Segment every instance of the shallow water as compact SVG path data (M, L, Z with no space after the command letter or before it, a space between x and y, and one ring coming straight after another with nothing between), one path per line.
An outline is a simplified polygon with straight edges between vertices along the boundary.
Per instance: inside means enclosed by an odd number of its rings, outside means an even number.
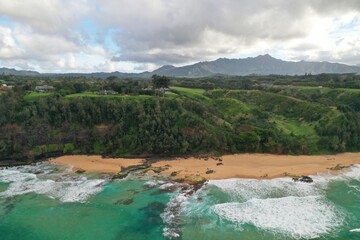
M235 179L210 181L201 189L194 194L190 187L155 178L131 176L126 179L113 181L93 175L73 175L69 169L60 169L51 165L39 164L37 165L4 169L0 169L0 239L46 240L51 239L159 239L282 239L360 239L360 166L354 166L349 172L334 176L314 176L314 183L310 184L293 182L289 179L260 180L244 179Z

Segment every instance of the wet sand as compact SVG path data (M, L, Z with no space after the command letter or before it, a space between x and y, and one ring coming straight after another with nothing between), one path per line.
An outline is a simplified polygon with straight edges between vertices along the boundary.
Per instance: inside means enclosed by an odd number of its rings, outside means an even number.
M304 156L274 155L272 154L241 154L227 155L220 157L221 161L210 157L206 160L203 158L177 158L173 160L162 160L152 164L153 167L157 167L168 168L161 174L170 175L176 171L176 178L181 178L190 175L199 175L209 179L246 178L273 178L297 175L313 175L323 172L329 172L336 173L337 171L331 169L346 167L356 164L360 164L360 153L344 153L336 155ZM51 160L50 162L60 164L72 165L77 169L81 168L89 172L114 173L119 172L121 166L126 167L144 163L145 159L126 159L122 158L114 159L102 159L101 156L65 156Z
M103 158L100 156L95 156L77 155L75 156L64 156L57 158L52 159L48 162L56 164L73 166L75 171L81 169L85 170L86 172L109 173L117 173L121 171L121 167L127 167L135 165L140 165L146 160L142 159L137 159L115 158Z

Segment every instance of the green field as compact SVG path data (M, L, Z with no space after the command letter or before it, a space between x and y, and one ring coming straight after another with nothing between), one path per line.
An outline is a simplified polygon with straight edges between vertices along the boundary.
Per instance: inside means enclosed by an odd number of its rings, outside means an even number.
M101 95L97 93L89 92L82 92L84 93L80 93L67 95L64 97L68 99L79 98L97 98L116 99L121 98L134 99L146 99L153 98L152 96L146 95L126 95L122 94L106 95Z
M299 136L307 136L316 135L316 133L314 129L314 125L294 120L281 118L279 117L275 117L270 119L270 122L275 122L278 129L284 131L284 133L289 134L293 134Z
M360 89L348 88L333 88L325 87L307 86L298 86L294 87L286 87L289 89L306 90L319 90L323 92L332 91L330 90L337 91L341 91L352 92L359 93L360 91Z
M145 99L149 99L153 98L153 96L145 95L126 95L122 94L110 95L101 95L97 93L89 92L82 92L84 93L70 94L65 96L66 99L83 98L96 98L115 99L119 98L134 99L140 99L144 100ZM25 101L30 102L38 101L38 100L42 98L51 96L55 94L54 92L45 93L31 92L30 92L23 97ZM178 96L175 94L168 95L172 97Z
M166 97L169 97L174 98L179 96L179 95L173 92L167 92L166 95Z
M28 102L31 102L38 101L40 98L50 96L54 94L53 92L41 93L35 92L31 92L29 93L24 96L24 100Z
M186 88L182 87L171 87L171 89L176 91L179 92L180 95L184 95L184 96L200 100L208 100L208 99L204 94L206 91L203 89Z
M219 98L213 100L212 103L213 106L226 117L234 117L242 113L247 113L251 111L249 107L247 105L240 101L236 99L230 98Z

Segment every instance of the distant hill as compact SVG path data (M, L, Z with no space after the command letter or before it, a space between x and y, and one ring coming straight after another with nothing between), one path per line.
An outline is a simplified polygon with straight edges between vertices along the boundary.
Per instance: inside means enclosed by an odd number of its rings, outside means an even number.
M237 75L241 76L254 74L259 75L268 75L272 74L281 75L303 75L306 73L310 73L314 75L324 73L360 73L360 66L351 66L343 64L326 62L316 62L300 61L296 62L279 60L267 54L251 58L251 57L243 59L234 59L220 58L214 61L201 62L191 65L177 67L170 65L166 65L151 72L135 73L123 73L118 71L110 73L101 72L93 73L75 73L53 74L40 74L42 75L56 77L74 76L85 77L106 78L113 76L121 78L149 78L154 74L170 76L171 77L187 77L191 78L198 77L202 77L218 75ZM0 74L27 75L39 75L39 72L29 71L19 71L14 69L0 68Z
M110 73L104 72L84 73L71 73L51 74L40 74L44 76L55 77L77 77L96 78L101 78L103 79L114 76L114 77L123 78L140 78L139 74L135 73L124 73L116 71L117 72L108 72Z
M221 58L214 61L205 62L201 62L191 65L175 68L168 69L162 72L163 75L178 77L199 77L215 75L249 75L253 74L264 75L274 74L283 75L303 75L306 73L316 74L327 73L360 73L360 67L336 63L322 62L310 62L304 61L294 62L279 60L267 54L266 55L262 55L253 58L237 59L233 59Z
M0 74L10 75L27 76L34 76L39 75L41 74L35 71L32 71L18 70L11 68L0 68Z

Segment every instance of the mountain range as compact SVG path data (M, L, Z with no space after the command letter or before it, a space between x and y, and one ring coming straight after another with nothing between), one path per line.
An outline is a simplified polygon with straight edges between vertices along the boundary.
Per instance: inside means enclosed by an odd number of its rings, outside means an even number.
M171 65L166 65L151 72L133 73L112 72L110 73L101 72L91 73L74 73L52 74L42 74L32 71L27 71L4 68L0 68L0 74L27 75L34 76L39 75L56 77L67 76L78 76L104 78L114 76L124 78L149 78L154 74L172 77L189 77L187 78L204 77L218 75L228 75L233 76L237 75L241 76L248 75L268 75L272 74L281 75L303 75L306 73L316 75L314 74L329 73L360 73L360 66L352 66L343 64L326 62L317 62L299 61L297 62L281 60L273 57L268 54L253 57L238 59L234 59L220 58L214 61L201 62L180 67L176 67Z
M31 76L40 75L40 73L35 71L18 70L11 68L0 68L0 74L9 75L26 76Z

